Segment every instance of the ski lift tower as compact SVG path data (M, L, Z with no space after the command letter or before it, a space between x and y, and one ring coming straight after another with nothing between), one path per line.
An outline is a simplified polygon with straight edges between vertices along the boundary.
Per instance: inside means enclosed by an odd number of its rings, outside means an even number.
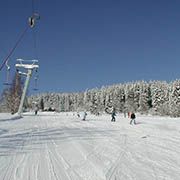
M14 66L18 69L18 72L20 75L25 75L26 77L26 78L21 99L18 111L15 116L16 118L20 118L22 117L21 115L22 111L25 98L26 94L29 84L30 80L33 70L33 69L37 69L39 68L38 61L39 60L29 60L17 59L18 63ZM19 71L19 69L25 69L26 71L27 72L23 72Z

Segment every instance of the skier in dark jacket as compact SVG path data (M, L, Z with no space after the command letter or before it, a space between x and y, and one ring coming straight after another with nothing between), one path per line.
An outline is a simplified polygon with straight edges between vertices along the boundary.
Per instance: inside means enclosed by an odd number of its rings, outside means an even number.
M37 115L39 109L37 104L35 107L35 115Z
M130 124L134 123L135 125L136 123L135 119L136 119L135 113L131 113L130 119L131 118Z
M110 120L113 122L115 122L115 118L116 114L114 109L111 115L112 119Z
M85 121L86 119L87 113L85 111L83 114L83 119L81 120Z

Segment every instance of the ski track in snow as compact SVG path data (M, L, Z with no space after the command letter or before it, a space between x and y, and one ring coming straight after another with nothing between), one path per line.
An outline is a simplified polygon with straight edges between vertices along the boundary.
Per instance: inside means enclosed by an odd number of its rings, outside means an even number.
M137 119L138 125L129 125L129 118L124 118L122 114L118 115L115 122L110 122L111 117L108 115L96 116L88 114L87 121L83 121L71 113L40 113L35 117L32 113L26 113L22 119L16 120L12 120L8 119L9 115L5 114L0 114L0 180L107 180L170 180L179 180L180 174L180 118L158 117L137 115Z

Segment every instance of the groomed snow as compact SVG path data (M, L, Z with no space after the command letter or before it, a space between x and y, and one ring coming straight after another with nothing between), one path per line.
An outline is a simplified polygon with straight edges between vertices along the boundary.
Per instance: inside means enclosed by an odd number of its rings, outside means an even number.
M76 113L47 113L41 113L36 116L32 113L26 113L23 118L16 120L11 120L9 114L0 114L0 180L107 180L180 180L180 118L176 118L148 116L137 115L137 125L129 125L129 118L124 118L122 114L116 115L116 122L110 122L110 115L93 116L88 113L86 122L77 117Z

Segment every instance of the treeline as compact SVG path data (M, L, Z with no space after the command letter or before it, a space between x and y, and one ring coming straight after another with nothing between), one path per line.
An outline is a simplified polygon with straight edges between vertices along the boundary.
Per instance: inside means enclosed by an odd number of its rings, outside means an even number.
M164 81L149 81L151 82L140 81L114 85L100 88L91 89L84 92L76 93L44 93L35 95L28 97L28 108L33 108L33 105L37 103L42 110L54 110L58 112L75 111L81 111L83 110L90 111L95 114L99 114L101 112L105 112L110 113L113 108L115 108L117 112L123 113L126 112L138 112L147 114L148 113L162 115L169 115L173 117L180 117L180 79L172 82L168 83Z

